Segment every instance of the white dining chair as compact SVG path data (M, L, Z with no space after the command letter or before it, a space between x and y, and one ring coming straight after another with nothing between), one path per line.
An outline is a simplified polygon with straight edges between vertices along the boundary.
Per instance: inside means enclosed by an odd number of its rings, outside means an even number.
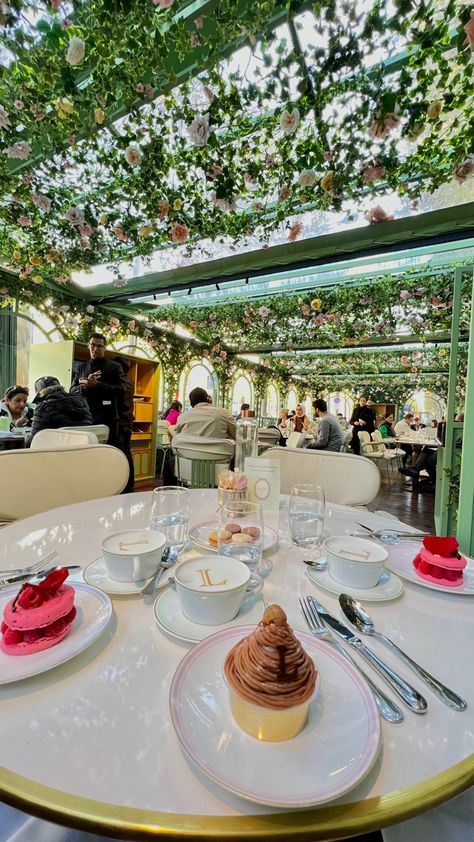
M363 457L350 454L288 447L284 448L277 447L266 451L263 458L279 460L280 466L280 488L282 493L289 494L296 483L318 484L322 486L327 501L352 506L366 505L376 497L380 487L380 472L370 460Z
M219 475L222 471L229 467L235 451L235 442L224 439L207 438L200 436L187 436L183 434L177 434L172 441L172 449L175 456L175 473L180 483L191 488L208 488L217 487Z
M171 445L172 435L172 428L169 422L165 420L158 420L156 427L157 466L157 473L162 476L163 470L167 450L168 451ZM158 470L158 460L160 458L160 466Z
M92 424L85 427L81 426L67 426L58 428L62 430L73 431L82 431L85 429L89 432L95 434L97 438L99 444L107 443L109 436L110 431L108 426L104 424Z
M81 430L77 429L73 430L57 429L45 429L38 431L31 441L30 449L34 450L43 449L74 447L78 447L91 444L99 444L98 439L95 433L89 431L87 427Z
M280 433L278 429L269 427L271 428L258 428L258 454L260 455L270 447L278 445L280 440Z
M13 450L0 452L0 521L11 521L26 517L61 506L119 494L125 487L129 474L129 467L125 455L115 447L96 444L76 447Z

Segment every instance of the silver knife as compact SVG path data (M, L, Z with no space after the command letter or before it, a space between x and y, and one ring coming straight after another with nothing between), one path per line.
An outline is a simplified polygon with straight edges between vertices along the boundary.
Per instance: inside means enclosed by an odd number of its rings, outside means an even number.
M42 580L54 571L61 569L65 569L69 571L69 573L74 573L78 572L82 569L80 565L72 565L68 566L64 565L59 565L57 566L36 572L38 573L17 575L0 580L0 588L4 588L14 584L20 583L33 582L38 579Z
M324 622L344 640L356 649L389 684L411 710L419 714L426 713L428 706L426 699L413 687L395 672L368 647L363 643L361 639L336 618L331 615L324 605L310 595L308 599L313 603Z

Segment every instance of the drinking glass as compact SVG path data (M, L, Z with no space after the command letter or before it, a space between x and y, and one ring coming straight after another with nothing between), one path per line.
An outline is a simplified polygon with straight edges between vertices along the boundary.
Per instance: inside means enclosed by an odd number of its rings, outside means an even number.
M317 485L305 484L298 484L293 487L290 495L289 508L289 523L291 540L297 546L309 550L318 548L322 543L325 513L325 500L323 488Z
M262 579L258 572L262 556L264 543L264 524L261 504L247 501L239 501L221 505L218 532L218 551L220 555L236 559L247 565L251 573L250 585L253 589L262 586ZM248 535L252 539L246 543L240 543L241 539L235 540L223 540L223 534L229 525L233 526L235 530L233 534ZM239 526L239 533L235 528Z
M190 509L190 498L188 489L172 486L164 486L153 490L150 517L150 529L162 532L166 537L168 544L176 548L178 552L182 551L187 541Z

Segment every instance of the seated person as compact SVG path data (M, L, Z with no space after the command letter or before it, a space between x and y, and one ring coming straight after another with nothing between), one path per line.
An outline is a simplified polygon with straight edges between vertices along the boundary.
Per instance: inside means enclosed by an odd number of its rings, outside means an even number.
M342 413L337 413L337 418L340 425L341 429L343 432L347 431L350 427L350 425L346 418L344 417Z
M402 420L401 420L396 423L394 428L396 437L404 436L412 432L413 413L406 413ZM404 451L404 455L402 459L403 465L405 467L408 459L413 455L413 447L409 444L399 443L399 447Z
M426 425L422 423L420 418L418 417L413 417L413 422L411 426L411 429L415 431L419 430L424 429Z
M250 404L248 403L242 403L240 409L240 411L236 418L236 420L240 420L240 419L249 417Z
M306 414L304 408L300 403L296 407L295 413L291 421L291 432L305 432L315 434L316 430L316 425Z
M277 423L277 427L280 433L280 445L284 446L286 445L286 441L290 433L290 420L288 416L288 411L285 407L279 411Z
M190 392L189 399L191 410L180 415L176 425L176 435L181 434L192 436L203 436L209 438L236 439L236 421L227 409L216 407L208 403L208 394L203 388L197 387Z
M175 425L179 417L182 412L182 404L179 400L174 400L171 404L169 408L163 413L162 419L166 421L173 426Z
M393 413L386 413L383 420L379 426L379 430L383 438L396 438L394 427L393 428L394 417Z
M343 442L342 433L338 419L327 411L327 403L322 399L317 399L313 401L313 405L316 415L319 419L317 438L315 442L309 445L308 449L318 449L335 452L340 452Z
M421 450L415 464L411 467L405 467L399 468L399 472L406 476L419 480L421 470L426 470L429 476L429 480L419 486L419 490L432 490L436 482L436 469L437 455L436 450L425 445Z
M34 409L27 404L29 392L28 388L23 386L15 385L6 389L3 401L0 404L0 417L7 417L10 422L10 430L30 426L34 413Z
M26 447L30 445L33 438L41 429L56 429L66 426L87 426L92 424L92 416L86 399L78 395L72 395L66 391L57 378L50 376L45 376L36 381L35 386L36 395L33 401L37 406L33 419L32 429L30 434L25 440Z

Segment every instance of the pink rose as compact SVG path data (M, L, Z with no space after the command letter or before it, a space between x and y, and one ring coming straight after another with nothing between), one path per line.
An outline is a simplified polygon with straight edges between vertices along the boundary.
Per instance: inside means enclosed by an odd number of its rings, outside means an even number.
M467 24L463 27L466 34L466 37L463 43L463 47L469 45L470 49L474 51L474 10L471 10L470 19Z
M80 226L79 227L79 233L81 237L86 238L90 237L93 234L94 230L89 224L85 224Z
M408 290L402 290L400 293L400 300L405 301L407 301L411 296Z
M191 32L193 33L190 33L190 40L191 46L192 48L196 48L200 43L200 39L199 35L195 32Z
M186 242L189 237L189 230L186 224L176 222L172 225L170 229L170 236L171 240L175 243L182 244Z
M192 320L189 322L189 326L194 329L198 327L199 325L198 321L194 320Z
M291 226L289 233L287 238L288 242L294 242L297 240L303 229L303 225L300 221Z
M162 8L166 9L170 8L173 4L175 0L153 0L154 5L159 7Z
M287 185L283 185L280 189L278 195L279 202L280 201L285 201L289 199L291 195L291 188Z
M198 29L202 29L204 26L204 20L202 16L198 16L194 21L195 27Z
M373 164L375 165L370 165L365 168L362 175L364 183L368 184L377 180L385 175L385 169L382 165L378 164Z
M365 217L370 224L375 224L388 221L393 221L394 217L393 215L388 215L383 208L379 204L365 213Z
M161 220L165 219L168 215L169 213L170 205L167 199L164 199L159 202L159 215Z
M17 220L18 224L22 227L30 227L32 223L32 222L31 218L23 215L20 215Z
M405 366L409 366L410 364L410 358L406 355L402 355L400 358L400 363Z
M219 355L222 360L225 360L227 357L227 352L225 350L221 350L219 354Z
M467 158L460 164L455 168L453 172L453 176L458 183L462 183L474 175L474 156L472 156Z

